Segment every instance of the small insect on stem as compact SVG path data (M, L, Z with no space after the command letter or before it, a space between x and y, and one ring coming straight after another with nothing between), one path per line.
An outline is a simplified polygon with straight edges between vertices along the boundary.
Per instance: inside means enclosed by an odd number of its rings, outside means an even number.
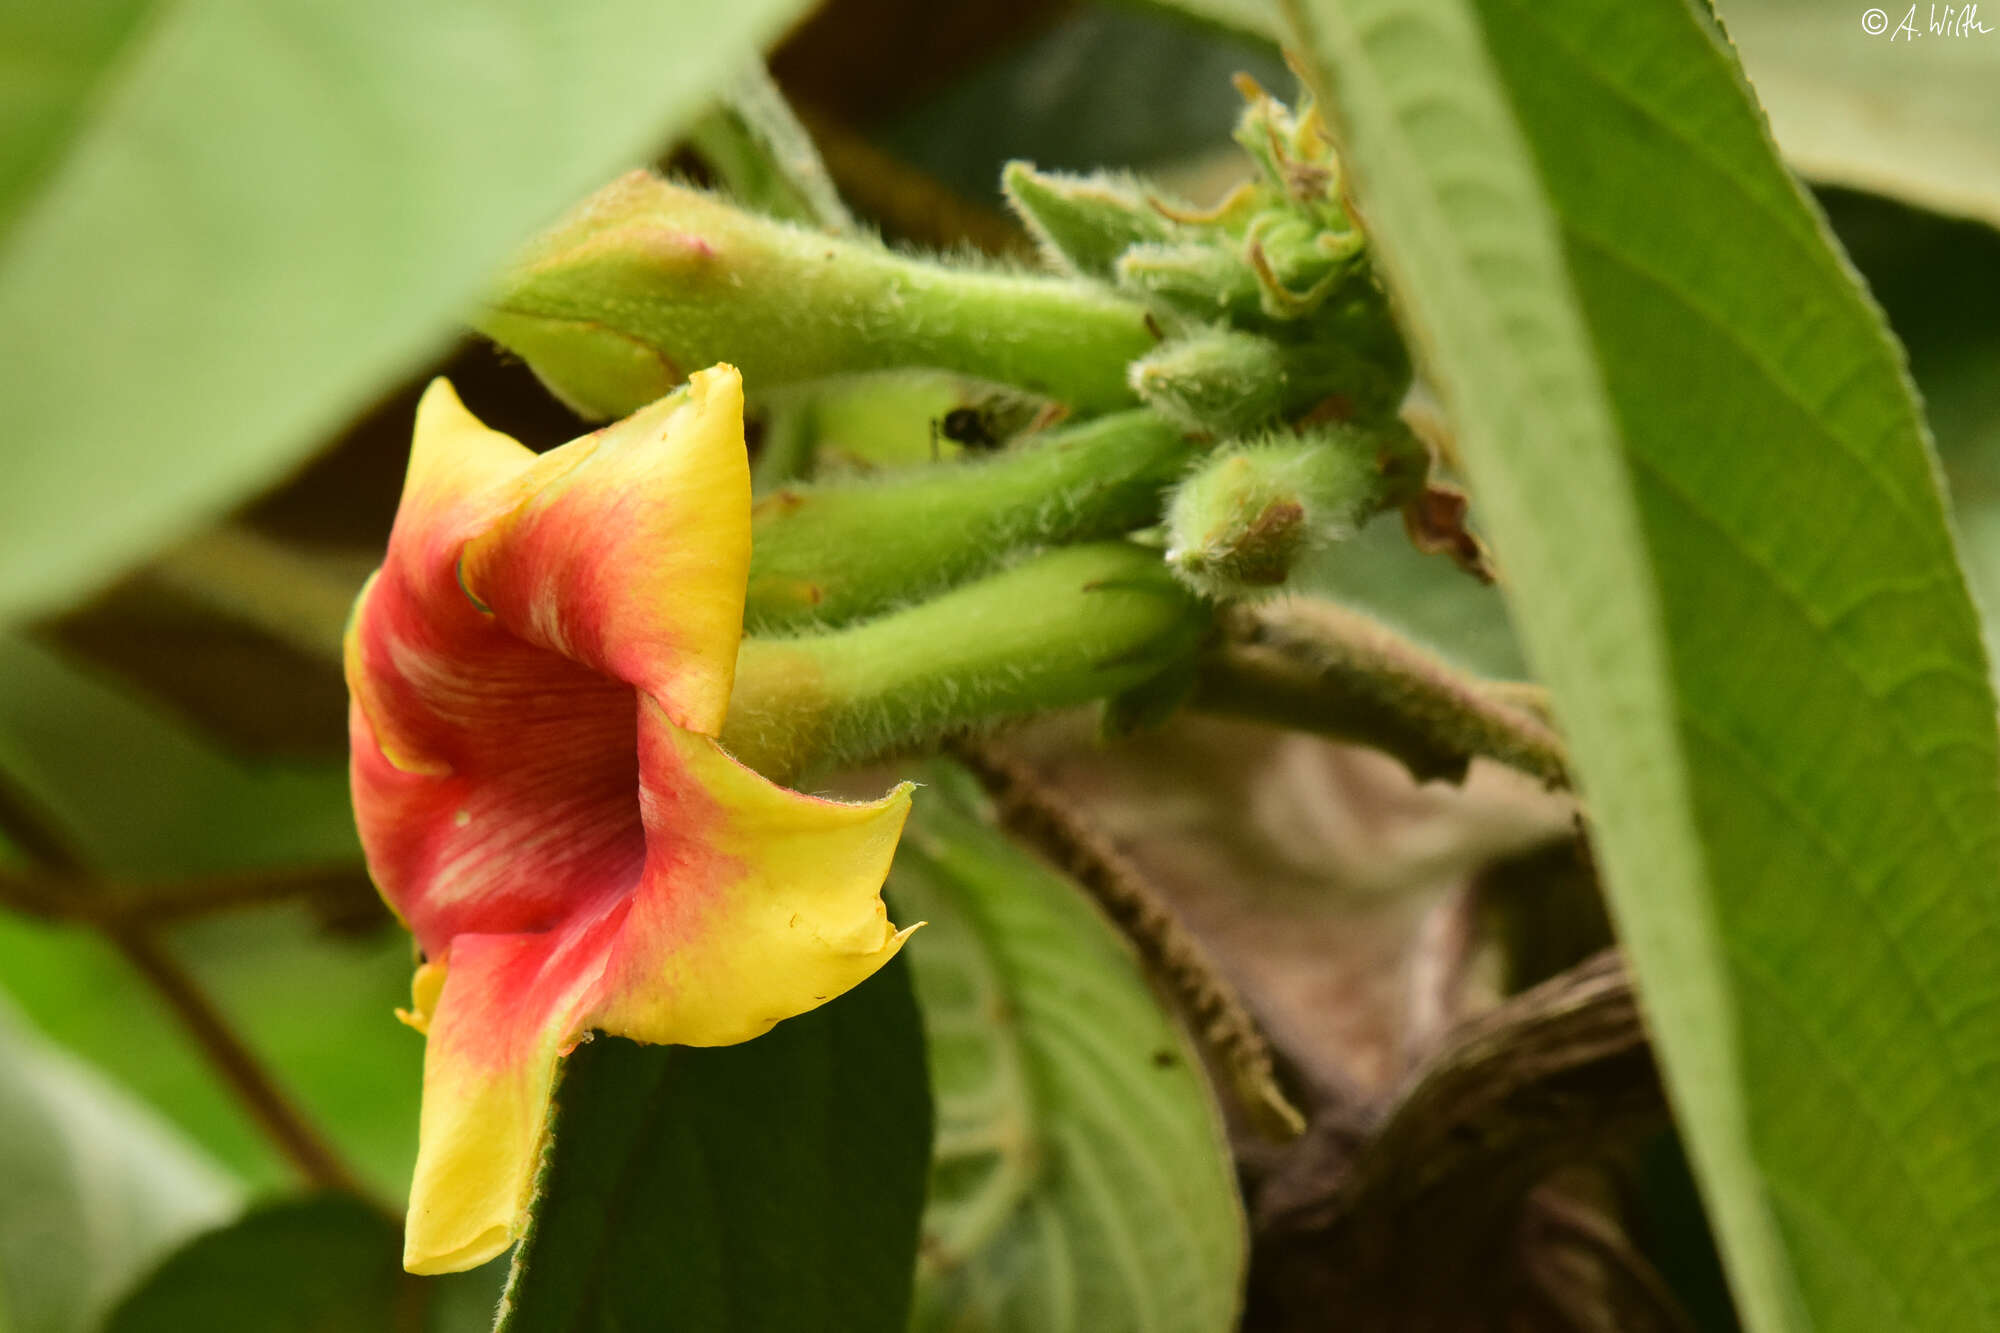
M943 436L971 449L987 451L999 448L1003 441L995 432L993 423L986 412L979 407L961 406L950 410L943 418L941 432Z

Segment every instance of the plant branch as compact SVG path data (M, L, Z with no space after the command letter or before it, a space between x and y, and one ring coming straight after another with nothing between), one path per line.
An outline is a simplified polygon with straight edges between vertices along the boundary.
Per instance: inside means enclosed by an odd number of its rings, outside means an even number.
M1319 1327L1309 1312L1340 1309L1360 1326L1410 1328L1483 1327L1494 1311L1525 1299L1545 1300L1532 1265L1495 1262L1547 1220L1535 1202L1537 1188L1559 1169L1611 1160L1665 1124L1666 1110L1632 989L1617 952L1607 950L1463 1025L1383 1103L1317 1107L1312 1127L1253 1189L1254 1264L1246 1329L1291 1331ZM1628 1270L1629 1305L1649 1304L1654 1293Z
M1270 1045L1242 1001L1199 942L1139 869L1104 836L1043 787L1024 764L987 746L960 740L947 748L975 775L995 803L1001 824L1077 881L1130 939L1151 971L1165 984L1193 1023L1206 1050L1228 1075L1241 1105L1264 1134L1275 1139L1294 1139L1306 1124L1278 1084Z
M342 912L380 904L361 869L355 866L331 865L157 882L111 883L84 876L48 873L21 875L0 872L0 906L43 920L79 922L99 927L160 927L224 912L301 899Z
M104 925L103 933L168 1006L261 1129L308 1183L319 1188L359 1194L360 1184L329 1142L315 1129L240 1038L191 975L172 959L148 932L126 924Z
M1256 608L1238 608L1226 618L1223 642L1206 657L1192 703L1195 707L1374 746L1400 759L1416 779L1462 781L1472 758L1494 759L1558 787L1568 782L1564 745L1546 721L1523 705L1523 686L1478 681L1370 619L1327 602L1295 599Z
M196 980L159 946L151 927L158 923L107 918L93 919L93 923L165 1003L259 1127L308 1182L318 1187L360 1193L358 1180L323 1135L316 1131L209 999ZM29 796L0 773L0 833L39 868L43 883L66 883L79 891L72 895L80 901L103 900L102 888L56 825Z

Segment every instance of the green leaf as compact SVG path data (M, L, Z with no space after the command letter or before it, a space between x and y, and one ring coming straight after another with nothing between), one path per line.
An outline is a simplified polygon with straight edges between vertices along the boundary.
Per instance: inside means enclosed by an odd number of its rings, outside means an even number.
M559 1078L553 1144L543 1165L532 1229L518 1250L497 1333L574 1333L643 1328L740 1333L902 1333L906 1325L931 1128L919 1020L903 963L895 961L854 991L743 1045L708 1049L645 1046L601 1037L570 1055Z
M1551 689L1591 812L1598 857L1747 1325L1755 1330L1991 1328L2000 1318L2000 987L1995 708L1977 628L1946 528L1928 442L1895 347L1771 145L1724 44L1689 0L1292 0L1302 46L1337 115L1380 258L1452 414L1528 658Z
M56 606L284 472L309 445L440 340L503 255L591 186L638 162L802 5L796 0L711 5L690 0L453 0L413 6L394 0L209 1L154 5L141 22L108 23L104 4L36 6L34 51L77 50L72 77L23 111L41 126L0 136L0 170L41 182L0 243L0 328L11 330L0 379L12 443L0 499L0 620Z
M221 753L188 728L30 641L0 635L0 777L27 797L91 866L116 881L184 880L210 875L244 876L268 867L353 865L357 888L365 892L343 765L248 765ZM403 931L384 929L366 938L331 938L303 907L290 905L274 911L237 912L176 928L167 942L275 1071L372 1183L398 1194L406 1187L414 1146L422 1041L390 1016L408 997L410 945ZM290 1172L215 1079L213 1071L122 959L93 930L0 915L0 979L49 1036L90 1059L166 1114L254 1185L282 1183Z
M2000 31L1957 33L1956 21L1977 5L1881 0L1841 6L1822 0L1719 0L1717 6L1789 162L1811 180L1863 189L2000 226ZM1881 13L1884 32L1871 36L1862 23L1869 11ZM1932 32L1933 19L1947 28ZM1995 29L1990 9L1984 23Z
M364 1330L405 1330L409 1333L472 1333L490 1328L499 1265L441 1278L416 1278L400 1270L401 1229L398 1222L352 1196L324 1195L263 1205L230 1225L202 1235L178 1251L121 1301L105 1327L107 1333L354 1333Z
M30 639L0 635L0 773L26 793L97 870L125 877L173 877L246 870L262 866L359 863L360 851L353 826L344 764L245 764L218 750L192 729L164 715L118 687L85 672Z
M0 998L0 1197L0 1328L26 1333L79 1333L94 1329L119 1289L181 1238L230 1214L238 1204L235 1184L143 1108L87 1067L34 1037Z
M303 1110L371 1187L395 1199L407 1190L415 1152L423 1039L393 1019L393 1008L409 1003L410 939L400 928L384 928L363 939L330 936L302 907L235 913L177 928L166 942ZM8 992L49 1038L87 1060L162 1114L255 1189L287 1188L297 1176L218 1079L206 1058L130 966L95 931L0 914L0 975Z
M59 158L116 57L148 10L144 0L79 0L56 6L32 0L8 0L0 5L0 238Z
M1244 1223L1220 1116L1191 1043L1159 1006L1125 942L1078 891L970 812L979 798L963 771L938 765L900 848L890 887L900 915L930 921L909 946L928 1037L939 1126L914 1328L989 1333L1224 1333L1235 1326L1246 1262Z

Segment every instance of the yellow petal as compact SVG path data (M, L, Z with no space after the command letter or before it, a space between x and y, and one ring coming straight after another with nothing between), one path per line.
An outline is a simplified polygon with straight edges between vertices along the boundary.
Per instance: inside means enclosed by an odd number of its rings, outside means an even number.
M412 981L412 1006L407 1009L398 1008L395 1012L397 1019L419 1032L428 1034L432 1017L436 1010L447 974L446 965L440 962L424 962L416 968Z
M577 1015L586 1005L601 968L607 932L603 923L558 935L467 935L454 941L428 1027L418 1153L406 1221L404 1265L411 1273L434 1274L473 1268L511 1247L525 1227L534 1175L542 1151L557 1059L578 1038Z
M909 809L911 784L905 783L879 801L856 804L814 798L777 786L729 757L713 740L678 728L649 702L641 706L641 750L650 846L647 874L613 951L591 1026L646 1042L710 1046L743 1042L854 987L892 958L910 932L890 925L879 894ZM686 850L662 855L662 847L678 843ZM686 798L691 791L706 797L699 805Z
M435 524L437 509L470 509L463 525L473 525L519 501L512 487L536 460L536 454L514 439L483 424L466 408L448 379L434 378L418 404L397 527L403 530Z
M657 700L677 723L707 735L719 733L733 680L750 554L750 482L743 432L741 380L733 367L719 366L696 374L686 388L605 429L544 456L524 476L520 506L466 544L458 571L464 585L511 633L643 690Z

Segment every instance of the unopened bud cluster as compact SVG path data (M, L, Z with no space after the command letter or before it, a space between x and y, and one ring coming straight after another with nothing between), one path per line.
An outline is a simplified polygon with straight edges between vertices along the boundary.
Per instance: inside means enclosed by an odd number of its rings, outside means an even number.
M660 397L692 367L725 360L737 366L766 424L745 619L757 636L826 636L813 651L879 664L880 636L861 627L925 615L936 600L991 583L994 597L1026 595L1003 575L1049 548L1164 535L1170 558L1143 544L1119 558L1148 566L1172 594L1162 603L1197 627L1208 613L1186 590L1221 599L1256 596L1284 583L1301 557L1422 491L1429 460L1395 416L1411 374L1325 127L1309 99L1296 113L1243 79L1247 105L1234 132L1252 177L1205 212L1164 198L1133 175L1063 176L1012 163L1002 185L1049 261L1047 272L909 254L844 224L835 200L796 222L803 186L758 210L640 171L603 188L514 258L475 321L586 417L618 417ZM1142 660L1159 674L1150 691L1118 679L1115 714L1148 718L1173 706L1190 675L1185 639L1134 639L1104 661ZM973 673L955 667L936 697L897 674L895 715L907 722L943 697L974 700ZM974 601L993 626L1053 616L1053 608ZM1014 673L1026 669L995 628L980 639ZM1064 594L1079 613L1104 599L1080 585ZM804 648L745 660L804 662ZM735 133L722 157L764 141Z
M1128 374L1134 393L1188 428L1221 436L1265 428L1308 415L1366 421L1390 414L1409 383L1409 364L1368 259L1366 238L1344 200L1340 164L1322 120L1308 99L1297 115L1244 78L1247 103L1235 136L1255 167L1255 176L1207 211L1164 200L1127 175L1065 176L1010 163L1002 179L1007 195L1052 263L1066 272L1104 283L1145 302L1168 340L1132 365Z

